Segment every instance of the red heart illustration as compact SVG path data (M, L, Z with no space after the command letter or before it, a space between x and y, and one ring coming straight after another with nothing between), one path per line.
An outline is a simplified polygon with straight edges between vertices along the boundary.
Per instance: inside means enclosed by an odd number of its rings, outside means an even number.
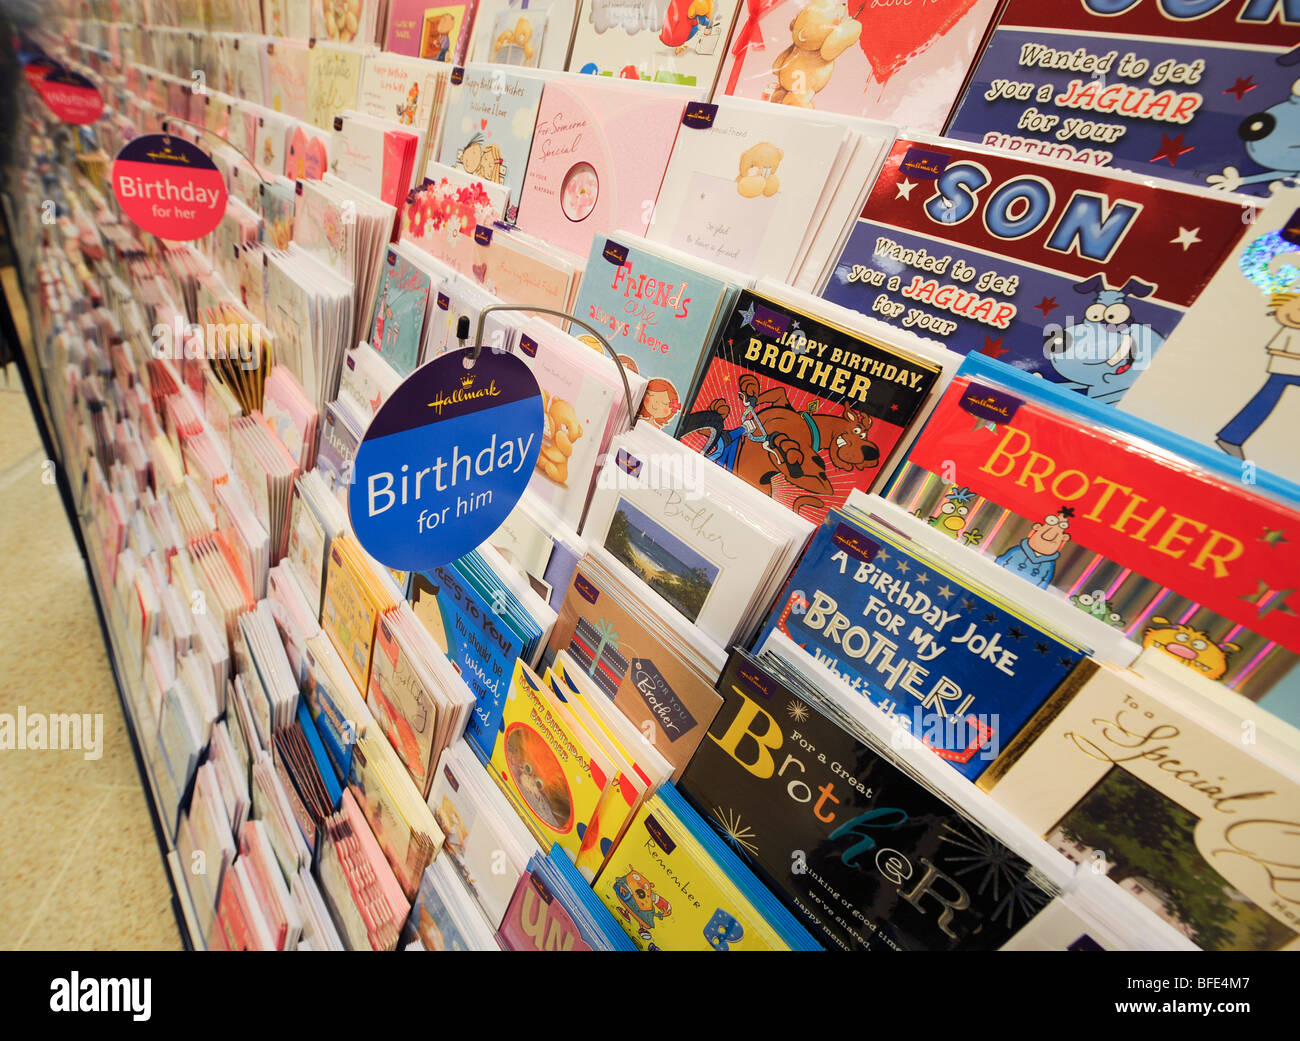
M876 81L882 86L912 57L924 51L949 32L975 5L978 0L943 0L862 11L871 1L863 0L854 16L864 25L858 43L871 66Z
M486 129L488 122L487 118L483 118L480 122L481 129Z
M487 270L487 266L485 262L479 264L475 264L471 267L474 275L481 284L485 281Z

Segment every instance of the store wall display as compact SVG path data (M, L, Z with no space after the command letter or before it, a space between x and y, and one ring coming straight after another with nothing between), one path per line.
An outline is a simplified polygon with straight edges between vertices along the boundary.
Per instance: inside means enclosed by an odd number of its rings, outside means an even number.
M1193 25L1186 3L1115 4L1109 29L1091 29L1100 0L1064 12L1013 2L809 4L394 3L51 4L15 102L27 148L12 172L13 239L38 347L38 379L73 493L169 864L203 854L209 871L171 875L191 945L213 949L1170 950L1295 948L1300 903L1280 866L1300 769L1300 680L1295 608L1300 491L1292 482L1289 327L1300 242L1286 169L1266 157L1294 30L1286 8L1226 4ZM111 159L161 142L202 176L213 219L185 235L152 224ZM104 112L73 129L36 92L55 66L96 84ZM1099 134L1110 125L1107 163L1043 164L1031 136ZM1002 126L1029 106L1067 108L1059 127Z

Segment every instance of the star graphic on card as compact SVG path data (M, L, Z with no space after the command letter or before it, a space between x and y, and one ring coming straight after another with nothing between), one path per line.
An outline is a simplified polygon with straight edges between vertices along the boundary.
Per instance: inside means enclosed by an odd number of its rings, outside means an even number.
M896 402L890 405L890 411L899 411L899 406Z
M906 561L900 559L896 565L897 571L901 574L906 574L909 572L910 568Z
M929 574L922 572L917 575L916 579L917 583L922 585L927 584L929 580Z
M1040 310L1045 317L1058 307L1056 297L1049 297L1045 296L1039 305L1034 305L1036 309Z
M745 326L752 326L756 313L756 307L751 303L748 307L740 312L741 317Z
M1235 95L1238 102L1242 100L1246 94L1254 90L1259 85L1254 80L1253 76L1238 77L1232 86L1223 91L1224 94L1231 94Z
M897 190L896 199L900 198L910 201L910 193L917 187L917 183L910 181L910 179L905 178L897 184Z
M1179 134L1173 137L1161 133L1162 143L1160 150L1148 161L1154 163L1166 158L1171 166L1176 166L1178 158L1192 151L1195 146L1185 145L1185 134Z
M1290 542L1284 536L1284 529L1271 529L1263 527L1264 534L1258 540L1273 546Z
M979 352L983 355L988 356L996 359L1009 352L1010 349L1002 347L1003 337L992 338L986 335L984 348Z
M955 591L951 587L946 584L944 584L937 589L937 594L941 596L946 600L950 599L955 595Z
M1172 244L1181 245L1185 253L1192 245L1204 241L1198 236L1199 228L1190 229L1180 226L1179 230L1179 234L1169 241Z
M887 562L890 558L889 554L886 550L882 549L877 552L875 560L881 563Z
M1255 604L1259 618L1266 617L1271 611L1280 610L1285 614L1295 617L1296 613L1286 602L1289 596L1295 592L1295 588L1275 589L1262 580L1257 580L1257 593L1249 595L1243 595L1238 598Z

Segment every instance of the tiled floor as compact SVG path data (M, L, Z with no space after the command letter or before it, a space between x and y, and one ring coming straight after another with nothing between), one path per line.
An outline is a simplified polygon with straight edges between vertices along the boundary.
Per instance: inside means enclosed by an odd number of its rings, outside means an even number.
M0 374L0 591L0 713L79 713L102 714L102 757L87 761L82 751L0 750L0 949L180 949L180 940L171 908L171 891L134 760L84 568L55 484L44 482L45 454L17 373Z

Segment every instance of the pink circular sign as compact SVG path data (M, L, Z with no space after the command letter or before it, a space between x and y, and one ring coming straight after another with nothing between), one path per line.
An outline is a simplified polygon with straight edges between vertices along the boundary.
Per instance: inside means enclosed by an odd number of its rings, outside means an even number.
M113 163L112 180L114 193L123 211L143 230L168 240L189 241L202 237L216 228L225 212L228 193L223 176L207 154L191 143L175 135L149 134L134 138L123 147Z
M66 68L56 68L43 76L30 81L49 109L64 122L77 125L89 124L97 120L104 110L103 98L93 82L85 76Z

